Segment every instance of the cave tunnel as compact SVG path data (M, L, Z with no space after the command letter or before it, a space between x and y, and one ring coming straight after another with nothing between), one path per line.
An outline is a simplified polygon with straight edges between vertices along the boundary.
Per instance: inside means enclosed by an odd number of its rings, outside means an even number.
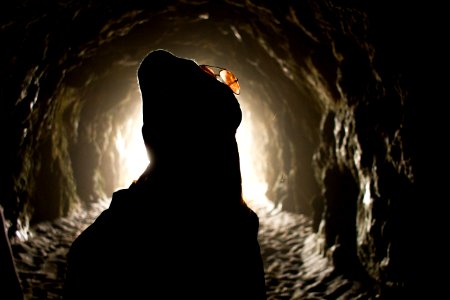
M438 287L431 251L425 241L416 239L436 232L434 209L437 203L431 165L439 165L439 154L427 148L435 119L418 103L439 97L439 88L431 88L428 66L438 62L438 53L426 55L438 40L431 36L432 21L423 9L407 5L350 1L130 1L107 2L97 1L19 1L1 6L1 106L2 158L0 199L6 235L16 261L25 294L30 292L17 261L29 248L23 246L37 235L33 230L42 224L78 215L110 197L115 190L125 187L145 169L147 156L140 136L141 116L140 97L135 71L144 55L153 49L166 49L181 57L191 58L200 64L223 66L237 74L241 88L238 98L244 118L237 134L241 161L244 196L249 202L263 203L272 212L306 217L311 228L309 241L320 257L327 258L326 269L332 268L334 278L344 278L333 288L317 272L316 283L322 280L321 299L354 299L394 298L419 292L430 293ZM271 292L269 299L308 299L316 291L311 283ZM31 299L60 299L44 297L33 295ZM348 282L359 282L360 291Z

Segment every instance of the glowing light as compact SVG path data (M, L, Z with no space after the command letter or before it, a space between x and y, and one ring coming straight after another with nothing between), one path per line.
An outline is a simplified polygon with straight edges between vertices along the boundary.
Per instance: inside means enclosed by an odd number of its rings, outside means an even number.
M141 132L142 124L141 114L143 113L139 110L129 117L129 118L118 131L116 137L116 148L120 157L120 164L121 168L119 182L119 187L128 187L131 183L131 182L139 177L148 165L149 161L144 142L143 141Z
M363 199L363 203L367 206L368 206L372 203L372 199L370 189L370 183L369 179L366 183L365 187L365 191Z
M243 109L243 118L236 134L236 139L238 144L240 157L240 163L242 179L243 196L245 201L250 205L254 203L270 206L272 202L266 198L266 193L268 186L264 178L265 168L264 170L265 164L263 163L265 159L259 149L255 144L253 123L252 120L252 115L250 110Z
M243 196L245 201L251 206L255 204L259 206L272 206L272 202L266 198L266 193L268 186L264 177L266 165L266 159L264 155L260 150L262 148L255 139L254 126L250 109L243 108L243 119L236 133L236 138L239 149L242 180ZM116 135L115 144L119 157L120 177L118 180L118 188L125 188L129 186L131 182L139 177L148 165L149 160L142 137L141 131L142 125L142 110L136 110L119 129ZM258 135L262 135L264 130L257 128Z

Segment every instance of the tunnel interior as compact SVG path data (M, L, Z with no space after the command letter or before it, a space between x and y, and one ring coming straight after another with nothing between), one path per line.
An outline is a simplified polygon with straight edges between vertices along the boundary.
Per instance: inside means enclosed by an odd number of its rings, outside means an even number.
M418 42L429 43L427 35L420 30L409 7L342 1L120 1L116 3L89 1L62 1L56 2L20 1L5 8L1 14L1 60L1 122L3 145L0 204L4 210L9 238L14 244L26 240L31 225L69 215L111 195L117 188L126 187L146 166L145 150L140 142L140 96L135 72L143 56L153 49L166 49L181 57L193 58L197 63L221 66L233 71L239 78L241 93L238 97L244 116L238 136L243 172L244 195L249 201L264 197L276 208L310 217L320 246L330 256L336 269L343 272L368 276L383 286L402 289L423 281L428 268L420 258L427 252L426 246L415 246L415 233L428 230L420 199L430 182L423 156L425 135L417 126L419 103L425 94L416 84L419 77L423 87L427 82L422 75L423 65L415 60ZM130 157L143 157L142 163L130 171Z

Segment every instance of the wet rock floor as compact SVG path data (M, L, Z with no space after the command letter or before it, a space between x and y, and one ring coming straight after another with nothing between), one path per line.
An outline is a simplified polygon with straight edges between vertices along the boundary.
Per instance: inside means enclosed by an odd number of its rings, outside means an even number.
M284 299L379 299L379 295L366 288L360 283L345 278L335 273L326 258L317 252L316 236L312 231L311 222L306 216L276 211L266 206L249 203L260 218L259 240L265 268L267 295L267 300ZM70 245L76 236L90 224L107 205L106 201L97 205L91 210L82 212L70 218L62 218L52 222L41 223L31 228L32 236L27 242L12 244L16 264L26 300L48 300L61 299L63 278L65 269L65 257Z

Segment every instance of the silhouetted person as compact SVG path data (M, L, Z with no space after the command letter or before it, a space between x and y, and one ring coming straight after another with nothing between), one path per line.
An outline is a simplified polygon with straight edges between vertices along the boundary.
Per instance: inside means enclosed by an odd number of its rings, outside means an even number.
M177 57L164 50L156 50L148 54L141 63L138 72L138 79L143 101L143 137L152 162L140 178L127 189L116 191L108 208L74 241L69 252L65 288L65 299L241 299L265 299L264 272L257 236L259 223L258 217L242 200L241 178L238 151L235 134L242 117L239 105L230 88L203 70L192 60Z

